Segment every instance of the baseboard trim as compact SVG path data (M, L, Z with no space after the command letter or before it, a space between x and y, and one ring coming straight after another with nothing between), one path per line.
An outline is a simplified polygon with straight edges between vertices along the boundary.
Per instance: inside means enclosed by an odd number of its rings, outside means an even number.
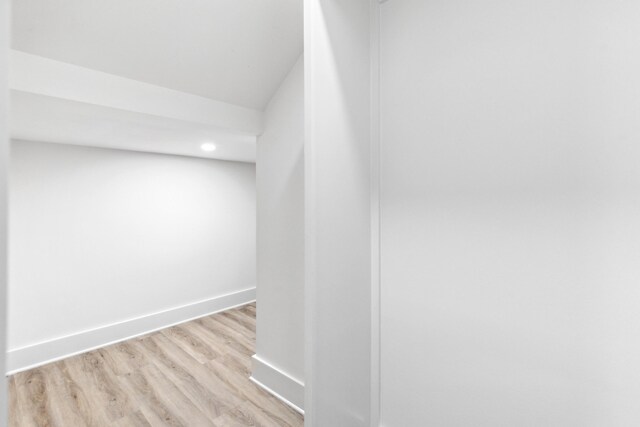
M8 350L7 355L7 376L40 366L62 359L123 341L218 312L223 311L255 301L256 297L256 290L255 287L224 295L115 323L19 348Z
M279 399L298 412L304 415L304 384L298 380L267 362L256 354L252 358L252 374L250 378L251 381Z

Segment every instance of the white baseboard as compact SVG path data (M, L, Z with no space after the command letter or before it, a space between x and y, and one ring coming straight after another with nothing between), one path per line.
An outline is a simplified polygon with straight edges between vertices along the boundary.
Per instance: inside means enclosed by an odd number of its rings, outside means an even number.
M139 336L168 327L255 301L257 289L253 288L232 293L154 313L96 328L15 349L10 349L7 353L7 375L26 370L65 358Z
M284 402L298 412L304 415L304 384L298 380L267 362L256 354L252 358L252 374L250 378L253 382Z

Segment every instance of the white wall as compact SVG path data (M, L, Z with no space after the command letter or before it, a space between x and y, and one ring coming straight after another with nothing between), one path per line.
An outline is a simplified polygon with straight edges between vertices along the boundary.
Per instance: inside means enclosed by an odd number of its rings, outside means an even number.
M640 425L640 365L640 144L640 54L640 3L631 1L582 0L532 2L501 0L486 2L437 0L390 0L381 6L381 67L382 425L389 427L454 426L517 426L608 427Z
M294 66L270 102L265 112L265 130L258 140L256 172L257 182L257 303L257 338L253 377L300 408L304 402L304 280L304 74L302 56Z
M5 372L6 340L6 324L7 318L6 314L7 276L7 201L8 197L7 192L9 139L8 130L8 61L9 39L9 10L10 2L6 0L0 0L0 372ZM5 376L0 375L0 426L7 426L7 385Z
M41 358L54 357L42 349L52 342L64 347L64 337L91 334L93 328L118 328L108 339L121 339L144 328L161 327L163 322L186 320L180 316L193 316L218 305L208 302L224 295L255 287L255 165L184 157L21 141L12 143L10 218L10 318L9 327L10 371L41 360L29 360L34 351L42 351ZM138 323L127 321L149 315L150 319L138 319ZM31 352L26 362L24 351ZM167 310L170 314L154 315Z
M305 383L305 424L309 427L352 427L369 425L371 278L370 139L370 0L305 0L305 105L306 291L307 341Z

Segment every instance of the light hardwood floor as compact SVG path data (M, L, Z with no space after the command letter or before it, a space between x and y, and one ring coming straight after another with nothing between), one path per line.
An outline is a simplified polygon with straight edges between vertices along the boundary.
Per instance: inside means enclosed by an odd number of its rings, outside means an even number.
M194 427L261 426L270 427L303 426L302 416L250 381L250 357L254 354L255 340L255 304L250 304L97 350L10 376L10 427L50 426L63 427L101 426L177 426Z

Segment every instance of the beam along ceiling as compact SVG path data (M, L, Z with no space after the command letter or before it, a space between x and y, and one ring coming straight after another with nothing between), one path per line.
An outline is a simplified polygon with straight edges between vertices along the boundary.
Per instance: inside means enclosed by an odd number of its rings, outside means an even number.
M13 24L12 44L14 49L104 72L237 105L262 110L301 53L303 40L302 0L20 0L12 2Z

